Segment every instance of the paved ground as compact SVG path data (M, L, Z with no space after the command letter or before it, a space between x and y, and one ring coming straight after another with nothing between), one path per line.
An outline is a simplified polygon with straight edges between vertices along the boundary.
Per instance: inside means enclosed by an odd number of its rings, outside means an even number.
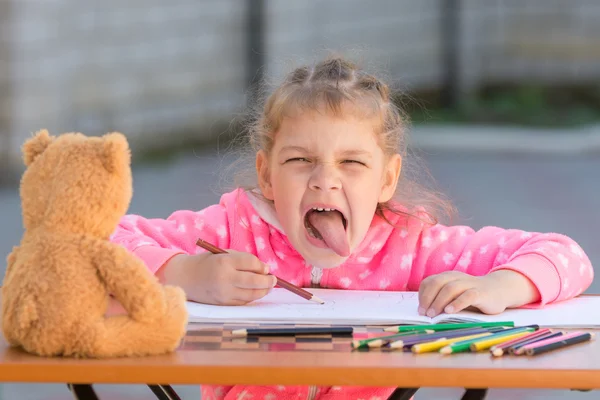
M451 195L460 211L462 222L477 228L486 225L520 228L535 231L555 231L569 235L581 243L596 266L600 266L600 247L598 243L598 230L600 226L600 213L597 208L600 195L600 156L534 155L502 155L436 151L425 155L425 159L441 188ZM134 168L134 199L129 211L152 217L165 217L174 210L182 208L202 208L218 199L217 175L221 169L221 160L202 152L194 155L189 154L167 164ZM0 254L5 255L19 240L21 233L20 208L16 188L2 188L0 192L0 219L2 226L0 233ZM0 399L67 399L71 396L63 385L39 385L9 384L0 386ZM492 390L488 398L493 400L508 399L574 399L583 400L596 398L599 394L562 391ZM151 391L143 386L100 385L99 391L103 398L118 399L152 399ZM416 399L459 399L461 392L456 390L428 389L419 392ZM199 395L198 387L176 387L184 399L197 399ZM598 279L588 292L600 294L600 284Z

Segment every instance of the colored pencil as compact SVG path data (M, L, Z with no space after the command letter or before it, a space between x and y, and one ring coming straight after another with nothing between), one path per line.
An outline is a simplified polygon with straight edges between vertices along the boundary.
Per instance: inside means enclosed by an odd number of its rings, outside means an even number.
M527 350L529 348L536 347L536 346L548 344L559 340L567 339L567 338L581 334L583 332L576 331L574 332L567 333L563 332L563 335L555 337L549 338L539 341L531 343L522 347L523 350Z
M525 353L529 349L540 346L542 346L563 340L566 340L573 337L583 334L585 332L577 331L572 332L562 332L562 335L558 335L554 337L551 337L525 345L519 349L521 354Z
M335 326L331 327L304 327L282 328L253 328L233 330L232 333L233 336L282 336L305 335L331 334L350 335L353 333L353 328L344 326Z
M495 333L499 331L503 331L504 327L495 327L491 328L470 328L466 329L437 332L430 334L415 335L402 338L399 340L394 342L394 348L398 348L402 347L409 348L417 344L430 342L435 340L446 339L482 333Z
M390 332L402 332L407 330L428 329L428 330L441 331L465 328L476 328L497 327L502 326L513 327L515 322L509 321L499 321L497 322L482 322L447 324L449 323L439 324L408 325L404 325L388 327L383 330Z
M492 346L490 349L490 353L494 356L499 357L505 354L511 347L533 340L542 338L552 333L552 332L549 328L545 328L528 334L522 337L496 345Z
M541 345L534 343L530 345L534 347L526 348L525 353L530 356L541 354L580 343L592 340L594 336L592 333L586 333L578 332L578 333L566 335L557 338L553 342Z
M482 338L476 339L467 340L459 342L454 343L439 350L441 354L451 354L461 352L470 351L471 345L477 341L490 338L486 336ZM513 334L526 331L527 332L533 331L535 328L527 327L518 327L520 328L507 329L504 331L496 333L492 336L502 337L501 336L513 335Z
M311 293L284 280L276 276L277 281L277 285L305 299L316 302L320 304L324 304L325 302L316 296ZM215 246L199 238L196 243L197 245L214 254L220 254L227 253L226 251Z
M483 350L487 350L493 346L499 344L512 340L517 339L529 334L530 332L524 331L526 332L520 332L509 335L504 336L492 335L492 337L480 340L470 345L470 351L475 352Z
M476 335L461 336L454 338L446 339L442 338L431 342L420 343L412 346L411 351L416 354L428 352L437 351L442 348L450 344L460 341L468 340L491 335L493 334L490 331L485 333L475 334ZM390 347L394 348L398 346L391 342Z
M561 336L564 336L564 332L560 331L558 332L553 332L552 334L546 335L537 339L533 339L529 341L526 341L517 345L513 346L509 349L509 353L513 355L522 355L524 352L523 347L526 345L538 342L542 340L544 340L554 338Z
M528 334L525 337L516 339L496 345L491 347L490 350L494 350L500 348L506 348L517 345L525 341L540 337L541 337L547 334L552 333L552 330L548 328L543 328L545 329L540 329Z
M351 344L353 348L375 347L373 348L381 347L385 345L387 341L396 339L400 337L409 336L413 336L415 332L406 332L392 335L388 335L370 338L358 340L353 341ZM435 333L432 331L427 331L424 333ZM423 330L418 332L423 333Z

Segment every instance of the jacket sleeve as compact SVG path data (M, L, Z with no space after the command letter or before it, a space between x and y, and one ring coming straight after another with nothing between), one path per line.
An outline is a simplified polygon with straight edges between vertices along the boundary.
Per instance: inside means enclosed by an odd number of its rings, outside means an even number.
M448 227L439 224L422 231L416 246L412 271L409 286L417 290L420 283L427 276L447 271L460 271L471 275L480 276L499 270L512 270L521 274L530 279L537 288L541 296L540 302L529 307L542 305L571 298L580 294L589 287L593 279L593 269L590 261L579 245L569 237L555 233L535 233L518 230L507 230L490 226L477 231L465 226Z
M229 247L230 237L226 208L220 204L216 204L197 212L185 210L175 212L166 219L149 219L136 215L127 215L122 218L118 226L111 236L111 241L124 247L139 257L153 274L166 262L176 254L195 254L205 251L196 245L196 241L200 238L212 244L225 249Z

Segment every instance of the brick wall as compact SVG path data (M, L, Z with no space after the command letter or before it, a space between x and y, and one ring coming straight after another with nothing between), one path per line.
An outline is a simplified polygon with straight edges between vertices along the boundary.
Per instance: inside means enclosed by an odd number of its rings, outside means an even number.
M114 130L125 132L138 149L182 141L191 135L215 135L221 133L219 122L229 120L244 107L246 84L246 3L241 0L130 0L126 2L111 0L1 0L0 5L0 152L3 162L20 165L19 147L32 131L45 127L54 132L79 131L94 135ZM440 0L381 0L374 2L359 0L297 1L267 0L266 19L265 72L275 80L285 71L301 62L310 62L331 48L388 73L390 81L403 90L437 87L442 78L440 27ZM580 81L600 78L600 4L583 0L548 2L542 0L482 2L478 0L463 0L460 35L461 86L465 91L483 81L563 80Z
M321 2L311 1L293 2L271 1L268 17L268 51L269 57L267 68L273 76L279 76L291 66L303 62L313 62L316 56L326 54L329 49L351 56L367 67L387 75L389 79L402 88L406 89L438 86L442 68L439 61L440 48L439 27L440 13L438 0L381 0L374 2L355 0L330 0Z
M12 5L10 2L0 1L0 184L4 183L3 173L11 167L11 134L11 92L11 66L8 61L8 57L10 53L10 46L8 30L8 22L11 18Z
M120 130L141 147L145 141L157 144L165 140L183 140L177 134L207 134L198 127L214 125L216 121L228 118L244 104L244 4L236 0L188 1L175 2L131 0L126 2L99 0L81 2L72 0L2 0L0 6L10 5L13 9L10 18L1 17L5 48L0 47L0 65L8 66L11 91L0 90L0 101L9 102L10 124L0 124L1 134L12 136L11 154L17 158L20 144L35 130L46 127L54 132L81 131L90 134L100 134L113 130Z

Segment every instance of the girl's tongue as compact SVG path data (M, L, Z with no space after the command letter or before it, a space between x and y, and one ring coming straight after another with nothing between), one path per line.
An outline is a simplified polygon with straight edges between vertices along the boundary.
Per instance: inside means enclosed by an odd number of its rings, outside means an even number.
M338 211L320 211L312 210L308 212L307 219L308 223L306 228L309 228L309 235L311 230L315 237L322 240L326 245L339 255L345 257L350 254L350 250L345 229L343 215Z

